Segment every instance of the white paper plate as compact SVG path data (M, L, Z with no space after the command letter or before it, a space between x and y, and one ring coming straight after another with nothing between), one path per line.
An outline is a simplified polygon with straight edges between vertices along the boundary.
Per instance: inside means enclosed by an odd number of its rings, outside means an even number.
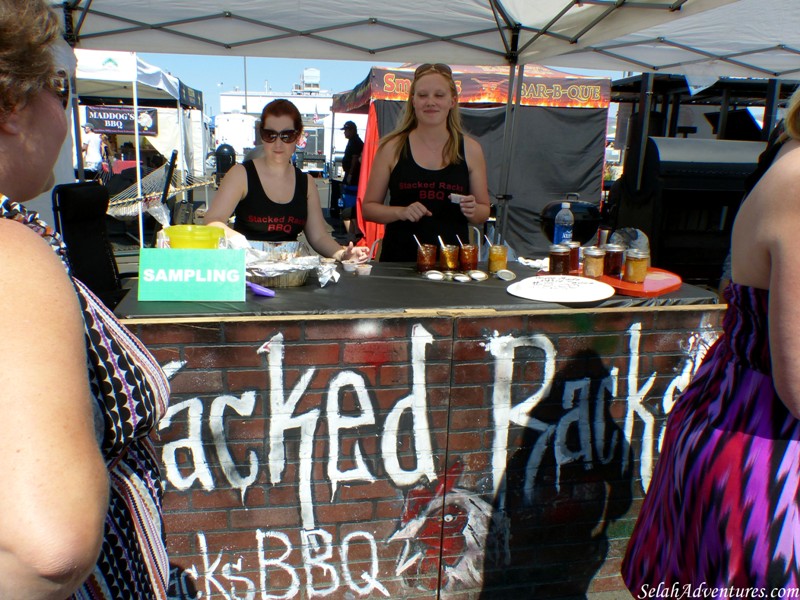
M530 277L510 285L507 289L508 293L529 300L560 303L579 303L599 301L611 297L615 292L613 287L605 283L592 279L574 276L561 275Z

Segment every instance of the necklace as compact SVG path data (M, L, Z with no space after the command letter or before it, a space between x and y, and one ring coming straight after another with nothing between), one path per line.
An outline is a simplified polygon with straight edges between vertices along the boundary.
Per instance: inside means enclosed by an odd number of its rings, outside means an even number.
M4 195L0 193L0 218L5 218L19 222L25 225L42 237L60 258L67 268L69 270L66 252L66 248L60 235L51 227L39 218L39 214L34 211L29 211L23 207L20 203L13 202Z

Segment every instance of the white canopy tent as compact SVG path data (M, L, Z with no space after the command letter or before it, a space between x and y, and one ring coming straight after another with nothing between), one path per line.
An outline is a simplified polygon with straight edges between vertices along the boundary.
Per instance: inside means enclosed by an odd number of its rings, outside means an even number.
M79 47L172 53L411 62L438 61L463 64L509 64L509 90L519 81L526 63L546 64L549 59L661 24L677 22L715 8L735 4L744 0L511 0L407 0L401 3L376 0L329 0L309 2L302 0L273 0L265 3L248 0L205 0L158 2L150 0L72 0L59 5L64 9L69 40ZM509 94L504 152L507 157L513 144L513 97ZM498 196L502 204L508 198L508 172Z
M680 19L734 1L730 0L470 0L406 0L402 3L377 0L272 0L266 3L249 0L204 0L155 2L151 0L74 0L63 4L72 21L75 40L80 47L155 52L405 62L441 61L462 64L491 64L540 63L546 58L633 32L662 22Z

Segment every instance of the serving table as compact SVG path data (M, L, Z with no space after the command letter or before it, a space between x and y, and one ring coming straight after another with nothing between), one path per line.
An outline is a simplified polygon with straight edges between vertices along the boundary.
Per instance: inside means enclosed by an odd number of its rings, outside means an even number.
M246 598L445 598L557 598L620 593L619 563L657 456L666 415L718 335L725 308L714 292L688 285L657 298L615 296L599 302L568 305L530 301L505 292L510 283L495 278L470 283L428 281L415 273L412 264L378 264L367 278L343 273L339 281L320 288L313 274L302 287L277 289L274 299L248 294L245 303L137 302L135 282L115 311L149 348L171 376L172 397L155 439L165 481L164 509L174 597ZM513 263L517 282L535 271Z

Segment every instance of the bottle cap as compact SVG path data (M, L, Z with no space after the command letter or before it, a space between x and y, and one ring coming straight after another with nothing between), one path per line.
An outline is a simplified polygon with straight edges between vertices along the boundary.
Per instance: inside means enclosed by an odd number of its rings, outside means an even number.
M570 206L569 202L562 202L561 204L561 208L569 208Z

